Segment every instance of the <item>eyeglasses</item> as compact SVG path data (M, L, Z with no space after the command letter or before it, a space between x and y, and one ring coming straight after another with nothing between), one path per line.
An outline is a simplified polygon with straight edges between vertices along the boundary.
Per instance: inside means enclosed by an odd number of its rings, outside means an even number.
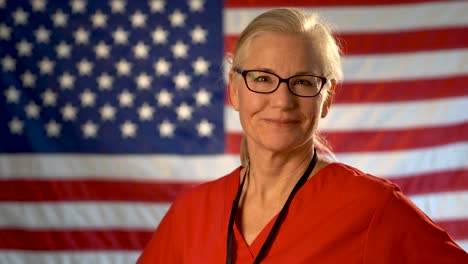
M314 97L318 95L327 81L327 78L313 75L297 75L284 79L274 73L260 70L242 70L238 67L234 67L233 70L242 76L248 89L253 92L265 94L272 93L278 89L280 83L285 82L287 85L290 92L295 95L301 97Z

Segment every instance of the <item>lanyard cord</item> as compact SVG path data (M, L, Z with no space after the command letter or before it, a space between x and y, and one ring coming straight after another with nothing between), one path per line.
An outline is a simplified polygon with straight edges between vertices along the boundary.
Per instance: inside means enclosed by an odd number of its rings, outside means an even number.
M284 219L287 210L292 200L297 192L305 183L316 164L318 159L317 154L315 148L313 157L304 173L298 181L288 197L286 201L278 215L266 239L259 252L254 260L253 264L259 263L263 257L268 247L270 247L274 237L281 223ZM231 264L232 258L232 251L233 229L235 217L243 187L245 179L249 175L250 171L250 163L247 168L239 188L232 206L230 216L228 229L227 246L227 252L226 263Z

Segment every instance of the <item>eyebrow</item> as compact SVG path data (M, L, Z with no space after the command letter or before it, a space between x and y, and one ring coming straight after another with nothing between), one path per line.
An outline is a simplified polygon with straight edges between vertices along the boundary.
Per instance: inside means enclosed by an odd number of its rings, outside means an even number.
M301 71L297 72L290 76L303 75L316 75L316 73L308 71ZM268 72L277 74L279 73L277 73L273 70L269 68L252 68L255 70L259 70Z

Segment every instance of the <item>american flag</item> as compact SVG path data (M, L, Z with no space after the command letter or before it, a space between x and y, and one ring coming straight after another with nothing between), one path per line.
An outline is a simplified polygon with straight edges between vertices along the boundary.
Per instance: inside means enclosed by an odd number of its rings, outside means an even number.
M319 127L333 146L338 160L377 176L393 180L427 214L448 232L464 249L468 249L468 69L468 1L383 0L319 1L250 0L128 1L45 0L15 1L0 1L0 263L133 263L177 194L195 184L225 175L237 166L241 129L238 117L225 98L225 54L232 51L239 33L255 16L271 7L294 6L317 12L337 27L337 33L345 54L343 63L345 80L338 90L331 112Z

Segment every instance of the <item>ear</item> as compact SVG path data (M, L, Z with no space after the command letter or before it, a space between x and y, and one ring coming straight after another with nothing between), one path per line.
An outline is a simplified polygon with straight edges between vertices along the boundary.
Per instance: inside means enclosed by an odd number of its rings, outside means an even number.
M332 79L330 81L330 86L327 97L325 101L322 105L321 118L325 118L327 116L329 108L330 108L334 96L337 83L336 80Z
M233 70L232 69L229 73L228 86L229 100L234 109L237 111L239 110L239 92L237 87L234 83L234 79L235 75Z

